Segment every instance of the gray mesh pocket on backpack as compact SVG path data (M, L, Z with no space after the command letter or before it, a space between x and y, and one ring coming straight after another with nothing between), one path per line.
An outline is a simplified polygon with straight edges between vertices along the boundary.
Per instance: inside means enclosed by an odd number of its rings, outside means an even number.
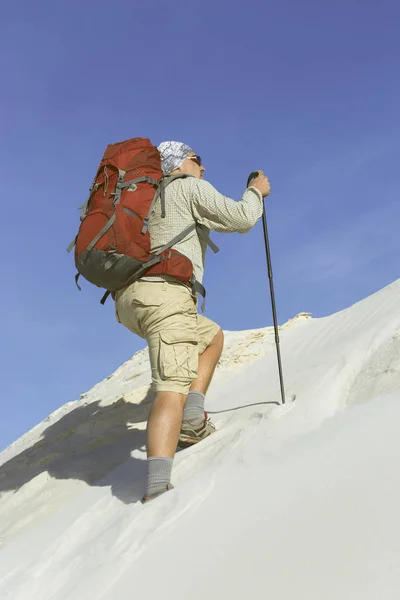
M100 251L94 248L89 251L85 251L80 254L76 261L76 266L81 275L89 282L101 288L114 292L124 287L139 269L143 263L126 255L113 252Z

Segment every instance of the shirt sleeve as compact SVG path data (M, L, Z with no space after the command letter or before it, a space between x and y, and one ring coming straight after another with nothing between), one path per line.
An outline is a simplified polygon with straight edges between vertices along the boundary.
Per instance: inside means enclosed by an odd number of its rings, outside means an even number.
M241 200L237 201L231 199L219 193L209 182L198 179L193 183L192 194L192 209L195 220L199 223L217 232L234 232L245 233L251 229L257 222L263 213L263 199L261 193L255 187L249 187L244 193Z

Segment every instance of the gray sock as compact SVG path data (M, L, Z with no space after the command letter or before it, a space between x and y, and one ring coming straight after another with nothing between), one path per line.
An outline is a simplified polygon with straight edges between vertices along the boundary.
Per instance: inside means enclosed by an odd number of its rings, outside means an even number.
M165 491L167 486L170 482L173 459L166 457L151 457L147 459L147 481L146 496L151 496L158 492Z
M186 402L184 408L183 416L183 420L188 421L192 423L199 423L204 420L204 408L205 396L200 392L194 391L190 391L187 396Z

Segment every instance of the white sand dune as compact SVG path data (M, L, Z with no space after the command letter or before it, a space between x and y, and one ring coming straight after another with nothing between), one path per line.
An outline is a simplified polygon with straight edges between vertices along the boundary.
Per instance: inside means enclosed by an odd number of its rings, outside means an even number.
M150 403L148 354L144 349L77 401L68 403L0 454L0 600L114 600L170 598L176 600L266 598L277 600L398 600L400 596L400 435L400 279L374 295L337 314L316 320L304 312L279 328L287 402L286 406L275 406L280 396L273 328L226 333L225 349L206 403L219 431L197 446L177 453L172 477L175 489L149 504L141 505L145 476L145 422Z

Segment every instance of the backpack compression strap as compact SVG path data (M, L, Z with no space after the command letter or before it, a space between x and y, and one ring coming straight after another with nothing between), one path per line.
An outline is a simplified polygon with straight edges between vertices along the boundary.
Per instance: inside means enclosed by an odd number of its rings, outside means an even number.
M131 188L134 192L137 188L137 184L145 181L152 184L158 188L160 182L151 178L146 176L138 178L125 182L123 182L123 178L126 172L122 170L119 170L119 175L116 187L116 190L113 204L115 210L115 206L120 203L120 198L122 190L126 188ZM115 220L115 211L109 220L91 242L87 248L87 250L91 250L99 240L108 230L113 224ZM89 198L83 206L79 207L82 210L81 215L85 216L90 199L90 195ZM76 241L76 236L68 247L66 252L71 252L75 245ZM96 188L92 186L91 191ZM152 203L154 203L154 199Z

